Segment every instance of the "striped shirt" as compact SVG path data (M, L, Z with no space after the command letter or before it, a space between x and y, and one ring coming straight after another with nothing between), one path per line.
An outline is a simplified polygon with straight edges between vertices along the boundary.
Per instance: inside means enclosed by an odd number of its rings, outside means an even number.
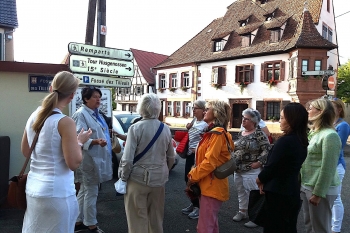
M201 136L200 136L204 131L208 124L202 120L203 121L198 121L196 120L193 125L188 131L189 137L189 149L187 154L189 155L192 153L193 153L191 149L195 149L201 139Z

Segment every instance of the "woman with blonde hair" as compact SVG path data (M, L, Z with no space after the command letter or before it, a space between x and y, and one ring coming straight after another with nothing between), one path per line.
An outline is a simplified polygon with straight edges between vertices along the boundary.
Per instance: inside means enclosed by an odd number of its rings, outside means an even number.
M195 167L188 173L188 186L194 183L198 183L201 191L199 218L197 226L197 233L215 233L219 232L218 217L218 213L223 202L229 200L229 191L228 178L220 179L216 178L213 173L215 169L229 160L231 156L228 145L233 149L234 147L231 134L226 131L231 111L230 107L225 101L211 101L206 104L207 107L205 111L204 120L209 126L198 145L196 150L195 163Z
M27 122L23 135L21 147L22 152L26 157L31 156L30 170L27 178L26 191L27 207L23 222L22 232L33 233L59 232L66 233L73 233L75 222L78 212L78 206L75 194L74 176L73 172L79 165L82 160L81 145L88 140L91 133L90 129L87 131L81 130L77 137L74 120L61 113L65 106L70 103L79 84L79 79L75 78L71 73L63 71L56 74L50 87L50 93L43 99L41 107L32 113ZM29 154L31 145L37 132L40 132L37 143L33 152Z
M331 100L331 101L335 110L336 117L334 122L334 126L341 140L342 146L339 157L338 163L337 170L340 180L340 191L334 203L332 210L332 231L335 233L341 232L341 229L344 212L344 207L341 198L341 191L342 181L344 177L345 173L346 165L344 158L344 152L343 150L349 136L350 132L350 127L348 123L343 119L345 116L345 106L343 102L339 98L335 98Z
M309 141L307 157L302 166L301 171L301 190L300 195L303 202L304 221L306 226L306 233L316 232L319 233L324 232L331 233L332 209L334 201L338 195L340 190L340 180L336 168L338 163L341 146L341 142L339 137L333 126L336 116L334 108L330 100L322 98L310 102L308 109L309 126L310 130L308 137Z

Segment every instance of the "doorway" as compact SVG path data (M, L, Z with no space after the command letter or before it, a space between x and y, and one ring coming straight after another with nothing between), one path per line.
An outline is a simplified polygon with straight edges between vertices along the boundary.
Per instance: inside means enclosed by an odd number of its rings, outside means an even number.
M242 117L242 111L248 108L248 104L234 104L232 108L232 117L233 121L232 128L239 128L241 127Z

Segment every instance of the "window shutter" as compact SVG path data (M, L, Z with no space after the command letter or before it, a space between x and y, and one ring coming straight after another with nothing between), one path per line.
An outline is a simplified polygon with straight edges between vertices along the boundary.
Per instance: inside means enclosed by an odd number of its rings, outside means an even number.
M4 34L0 33L0 61L5 60L5 57L4 59L2 58L3 50L3 41L2 37L3 35Z
M250 83L253 83L254 81L254 64L251 64L250 67Z
M159 88L161 88L161 79L159 74L158 76L158 82L156 83L157 87L156 85L157 90Z
M281 62L280 75L280 80L283 81L285 80L285 61L283 61Z
M169 74L169 79L168 77L169 83L169 88L172 88L172 74Z
M235 83L240 83L239 76L239 66L236 66L235 72L236 70L235 77Z
M214 67L216 68L212 68L212 78L211 83L213 84L217 84L218 82L218 67Z
M180 86L183 87L184 87L184 72L181 72L180 81Z
M265 69L265 64L263 63L262 62L261 66L260 81L263 82L265 81L265 76L264 78L265 74L265 70L264 67Z
M194 86L194 71L192 71L191 76L190 75L189 80L191 81L191 84L189 86L193 88ZM190 74L190 72L188 73ZM197 79L198 81L198 78Z
M260 112L261 116L262 119L265 120L264 107L264 101L256 101L256 110L258 110Z
M220 84L226 84L226 68L224 67L218 67L218 78L217 83Z

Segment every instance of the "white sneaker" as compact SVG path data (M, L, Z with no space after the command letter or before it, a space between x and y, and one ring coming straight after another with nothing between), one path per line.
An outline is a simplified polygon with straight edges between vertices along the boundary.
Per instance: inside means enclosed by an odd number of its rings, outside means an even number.
M246 223L245 222L244 226L250 228L254 228L259 226L251 221L250 221Z
M182 208L182 213L186 215L189 215L194 209L194 207L192 203L189 205L189 206L183 209Z
M199 217L199 208L198 207L194 207L193 211L187 216L191 219L198 219Z
M240 211L238 212L237 213L233 218L233 221L239 222L240 221L243 219L247 218L247 214Z

